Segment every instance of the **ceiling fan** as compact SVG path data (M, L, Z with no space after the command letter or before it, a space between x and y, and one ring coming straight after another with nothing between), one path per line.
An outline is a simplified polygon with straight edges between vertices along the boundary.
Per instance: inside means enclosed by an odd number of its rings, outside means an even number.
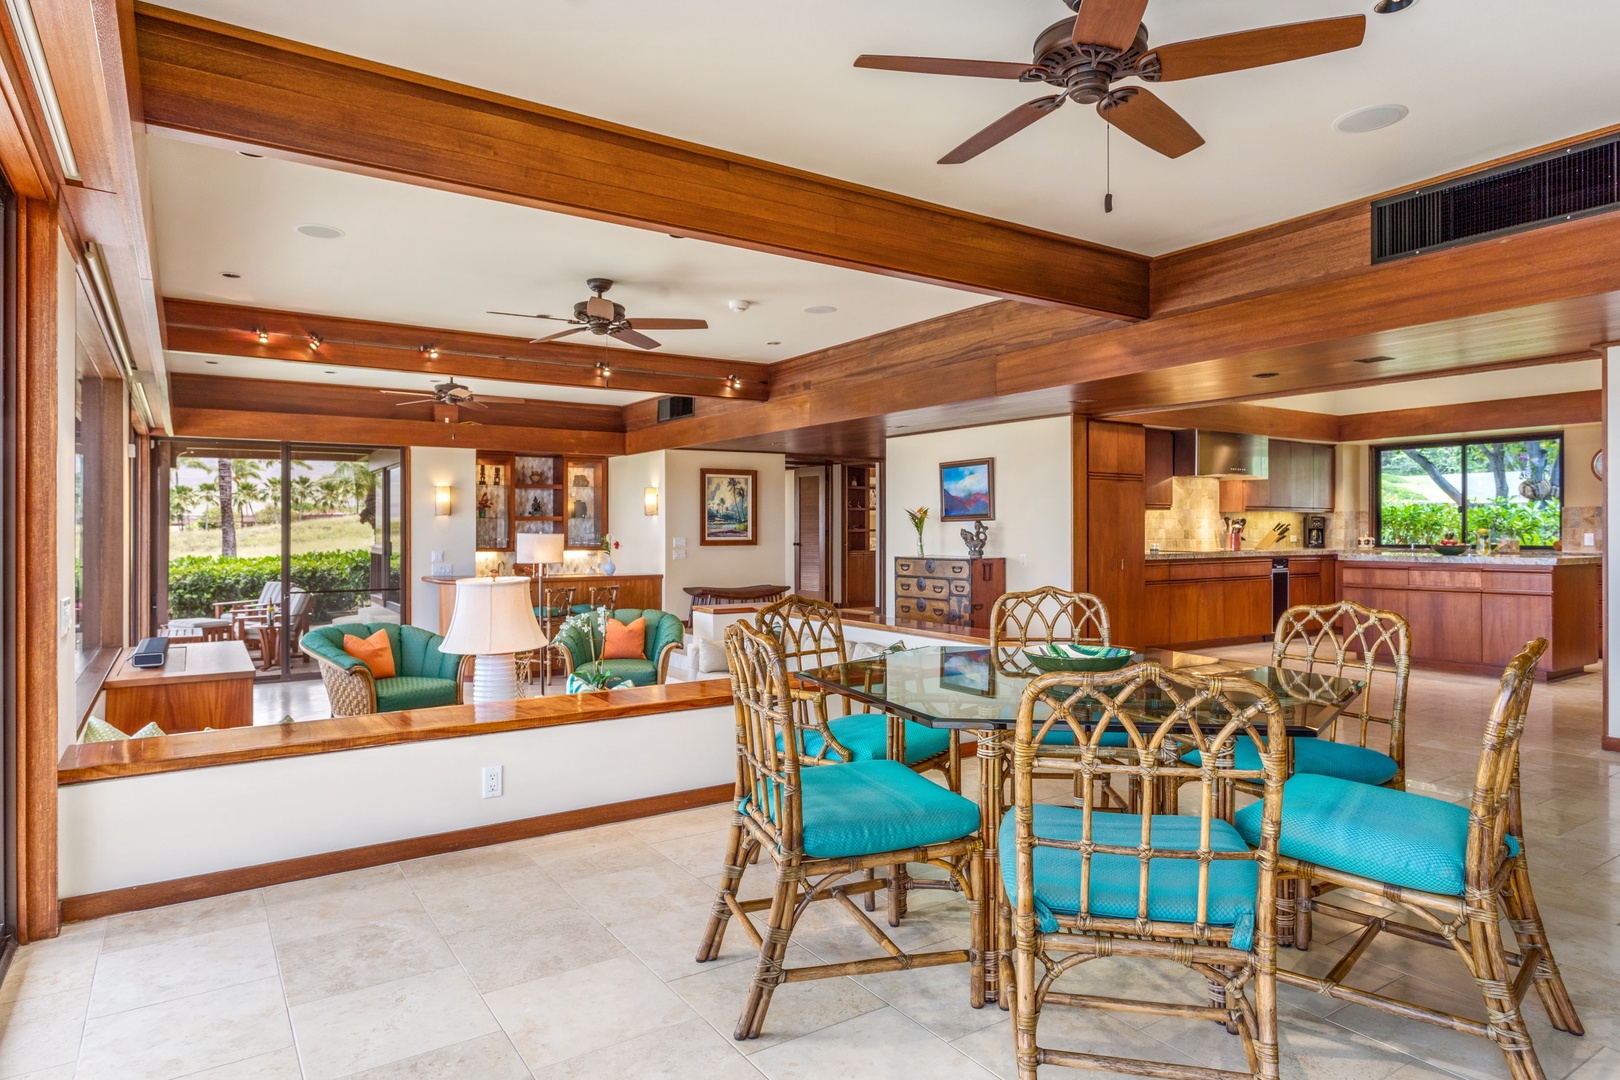
M1052 25L1036 39L1031 63L862 54L855 62L855 67L907 72L1002 79L1046 84L1059 92L1023 104L953 149L938 164L959 164L973 159L1071 100L1093 105L1108 123L1157 152L1174 159L1204 144L1203 138L1186 120L1144 87L1113 87L1120 80L1133 77L1148 82L1174 81L1271 65L1357 47L1363 42L1366 20L1362 14L1264 28L1159 46L1149 46L1147 27L1140 22L1150 0L1063 0L1076 15Z
M526 404L525 399L474 394L468 387L455 381L453 375L449 381L437 384L424 396L422 392L385 389L379 392L386 395L409 397L413 400L396 402L399 407L423 404L433 404L457 407L487 408L488 403L501 404Z
M659 348L661 343L639 332L643 330L670 330L707 329L709 324L703 319L628 319L623 306L605 299L603 295L615 283L609 278L589 278L586 283L595 296L574 305L572 318L565 319L545 314L534 315L496 311L487 312L492 314L560 321L570 324L574 328L532 340L530 344L548 342L586 331L601 336L608 336L643 349Z

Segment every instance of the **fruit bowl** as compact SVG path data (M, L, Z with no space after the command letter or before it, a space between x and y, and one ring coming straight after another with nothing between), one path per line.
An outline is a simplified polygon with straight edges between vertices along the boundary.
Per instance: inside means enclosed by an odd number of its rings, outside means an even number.
M1470 550L1470 546L1462 543L1451 543L1439 542L1431 545L1432 550L1441 555L1448 556L1459 556Z
M1052 643L1024 648L1024 655L1036 667L1044 672L1104 672L1117 670L1127 665L1133 657L1133 651L1127 648L1111 646Z

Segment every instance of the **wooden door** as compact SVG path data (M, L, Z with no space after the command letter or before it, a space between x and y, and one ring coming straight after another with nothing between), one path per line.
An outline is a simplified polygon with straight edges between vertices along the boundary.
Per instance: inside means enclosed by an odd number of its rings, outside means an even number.
M1092 477L1088 486L1090 522L1088 552L1090 592L1100 597L1108 607L1115 637L1121 644L1133 644L1142 631L1140 606L1143 602L1145 585L1145 524L1142 480Z
M825 468L799 469L795 475L796 487L795 592L804 597L828 601L831 594L828 566L827 481Z

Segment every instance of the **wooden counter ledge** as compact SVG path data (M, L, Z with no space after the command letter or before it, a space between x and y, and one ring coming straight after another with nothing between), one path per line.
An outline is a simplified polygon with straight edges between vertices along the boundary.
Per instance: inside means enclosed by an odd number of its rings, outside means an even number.
M712 680L580 694L557 694L481 706L463 705L286 724L278 724L69 746L59 764L58 783L62 785L279 758L368 748L400 743L453 738L496 732L557 726L725 706L732 702L729 679Z

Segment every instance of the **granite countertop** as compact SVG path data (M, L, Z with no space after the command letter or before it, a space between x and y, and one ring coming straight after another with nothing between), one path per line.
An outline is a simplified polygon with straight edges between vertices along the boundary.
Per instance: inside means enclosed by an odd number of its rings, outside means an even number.
M1163 551L1145 555L1148 562L1237 558L1317 558L1330 556L1346 561L1367 562L1455 564L1459 566L1545 566L1595 564L1601 562L1601 553L1597 551L1564 552L1538 551L1520 554L1443 556L1431 551L1396 549L1375 550L1334 548L1310 549L1284 547L1263 550L1247 549L1236 551Z

